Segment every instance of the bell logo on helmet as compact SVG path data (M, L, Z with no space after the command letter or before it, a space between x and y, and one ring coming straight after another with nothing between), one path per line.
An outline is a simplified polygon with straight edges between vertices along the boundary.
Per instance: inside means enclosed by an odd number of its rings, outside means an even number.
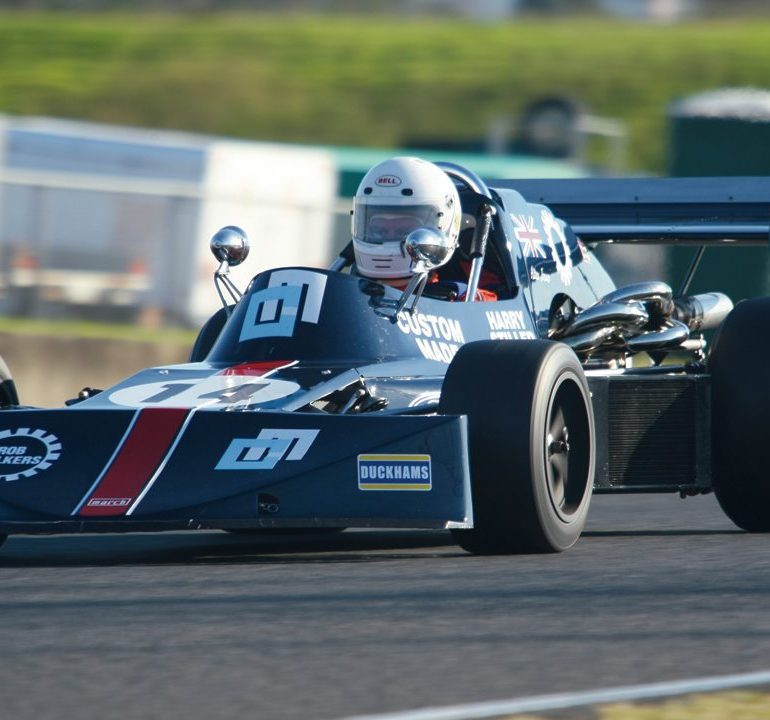
M384 175L377 178L375 182L376 186L395 187L401 185L401 179L394 175Z

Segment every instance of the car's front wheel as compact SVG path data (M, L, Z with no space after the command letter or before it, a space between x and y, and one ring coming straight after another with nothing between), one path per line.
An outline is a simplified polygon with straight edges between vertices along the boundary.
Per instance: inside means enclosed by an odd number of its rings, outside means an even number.
M493 554L562 551L575 544L585 525L594 481L594 422L589 390L582 367L572 350L563 344L540 340L532 341L480 341L463 346L450 364L442 389L439 411L449 414L466 414L468 418L474 529L452 531L461 547L472 552Z

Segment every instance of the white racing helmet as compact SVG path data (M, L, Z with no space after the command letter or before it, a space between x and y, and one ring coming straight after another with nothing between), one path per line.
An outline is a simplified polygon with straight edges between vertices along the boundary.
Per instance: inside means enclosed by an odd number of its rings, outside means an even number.
M404 248L404 240L409 233L420 227L437 228L447 236L451 244L456 247L462 216L458 192L449 176L433 163L413 157L396 157L380 163L369 170L360 183L354 199L352 217L352 238L357 270L360 275L376 279L396 279L409 277L411 270L411 260Z

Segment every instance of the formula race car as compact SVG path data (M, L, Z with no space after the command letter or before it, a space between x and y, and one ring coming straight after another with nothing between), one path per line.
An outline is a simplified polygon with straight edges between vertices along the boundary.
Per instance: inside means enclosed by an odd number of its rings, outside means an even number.
M761 450L770 398L770 299L753 299L735 305L722 293L687 294L704 246L722 242L767 244L770 237L770 182L758 179L698 180L653 179L485 182L463 167L440 163L459 190L464 221L457 253L435 228L417 228L405 240L415 273L403 291L350 272L353 256L348 246L329 270L295 267L259 272L241 296L228 274L249 249L242 231L224 227L211 241L219 266L214 277L224 306L202 327L187 364L145 369L104 391L85 390L65 408L35 409L20 405L9 371L0 366L0 533L110 532L207 528L238 530L370 527L449 528L462 548L477 553L551 552L567 549L581 536L593 492L676 492L685 496L713 491L730 519L747 531L770 532L770 477ZM660 281L617 288L591 248L601 242L675 243L696 245L694 261L677 294ZM495 277L494 302L477 302L484 277ZM720 328L707 354L703 333ZM458 276L468 287L458 296Z

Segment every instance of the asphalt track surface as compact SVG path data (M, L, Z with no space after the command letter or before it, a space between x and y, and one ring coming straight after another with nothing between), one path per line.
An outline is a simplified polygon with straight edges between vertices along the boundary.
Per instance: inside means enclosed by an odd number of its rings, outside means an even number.
M18 720L142 718L170 720L200 718L329 719L349 716L770 669L770 537L739 532L722 514L712 496L682 500L674 496L595 497L588 530L572 551L550 556L476 557L460 552L446 532L347 532L327 538L239 538L216 532L95 536L11 537L0 551L0 717Z

